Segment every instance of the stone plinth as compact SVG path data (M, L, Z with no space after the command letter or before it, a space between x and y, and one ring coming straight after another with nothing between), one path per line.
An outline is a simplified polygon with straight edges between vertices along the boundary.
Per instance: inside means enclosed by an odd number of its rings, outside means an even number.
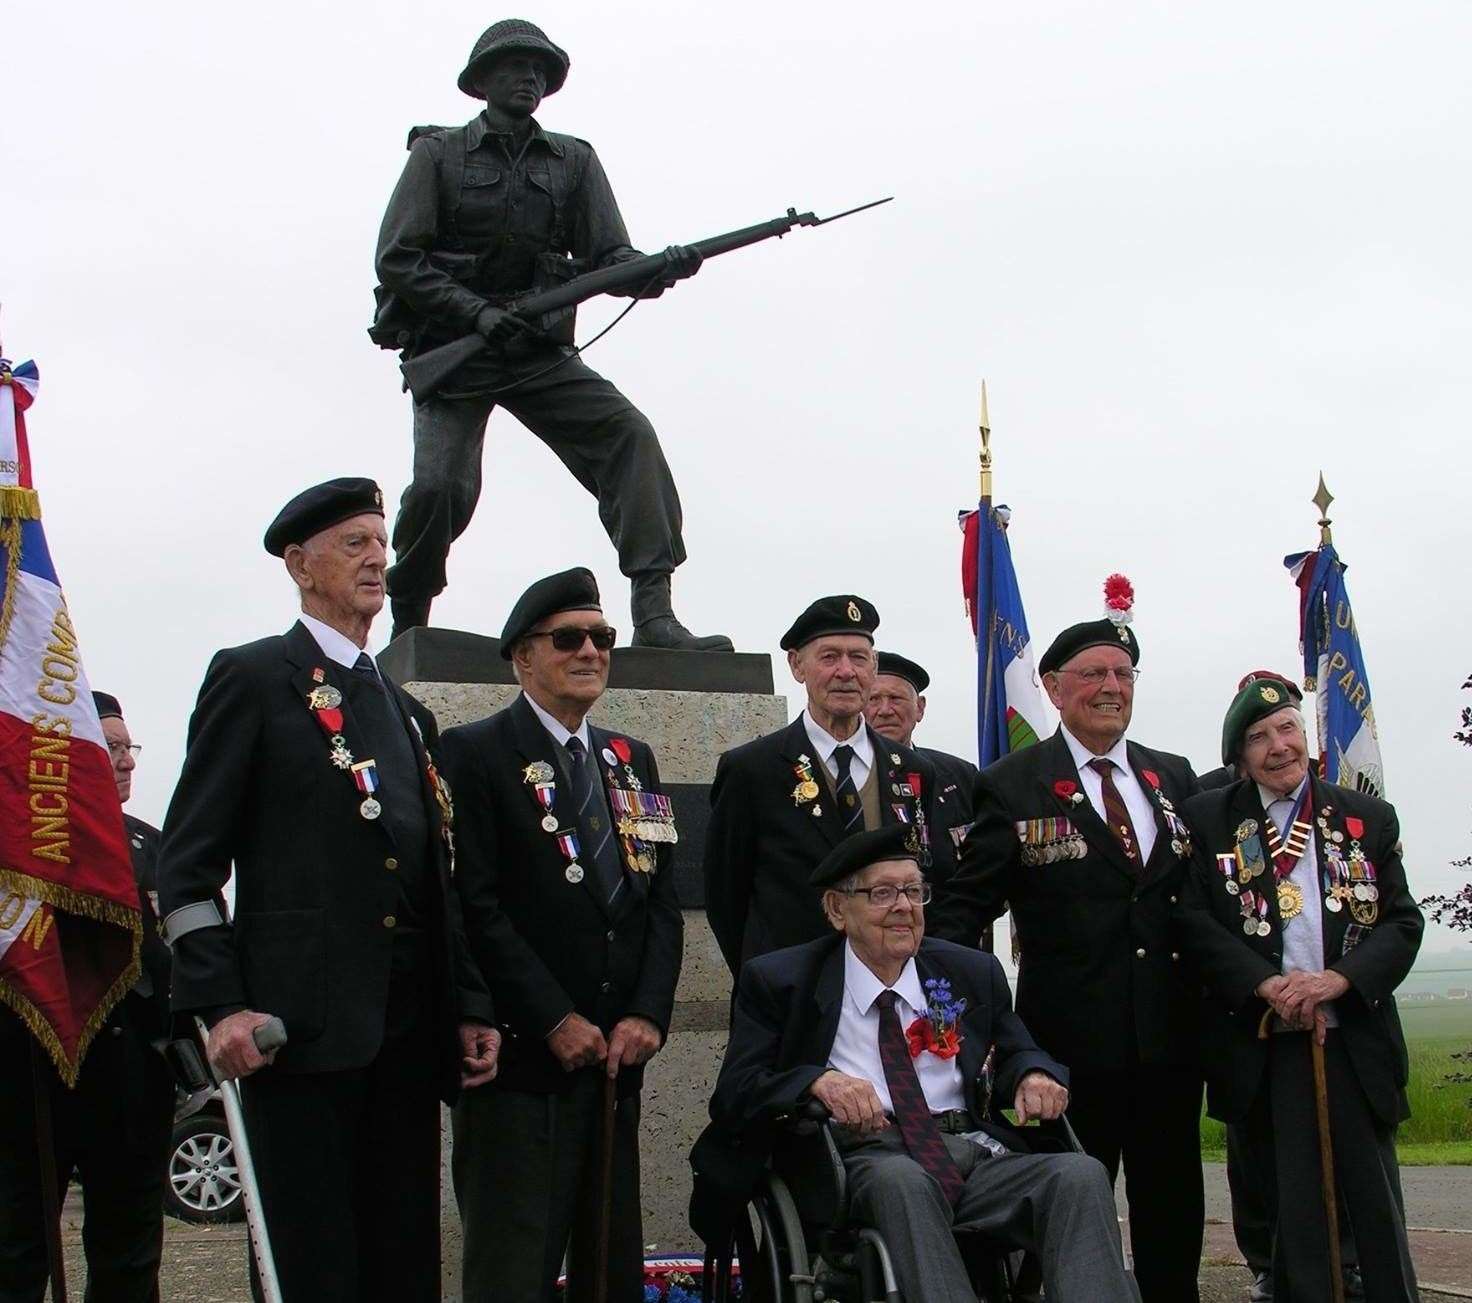
M595 724L629 734L650 744L656 754L663 788L672 796L680 835L673 868L686 923L684 959L669 1041L645 1071L641 1139L645 1234L651 1252L668 1253L695 1248L686 1220L690 1183L688 1153L707 1117L707 1105L725 1046L731 981L705 918L701 864L708 813L708 791L720 753L786 724L786 699L773 693L771 660L766 655L670 652L630 648L613 651L609 689L589 717ZM434 712L441 729L485 717L509 703L518 691L497 639L451 630L419 629L396 641L380 658L385 670ZM443 1218L444 1299L460 1299L461 1230L448 1175L450 1132L443 1127Z

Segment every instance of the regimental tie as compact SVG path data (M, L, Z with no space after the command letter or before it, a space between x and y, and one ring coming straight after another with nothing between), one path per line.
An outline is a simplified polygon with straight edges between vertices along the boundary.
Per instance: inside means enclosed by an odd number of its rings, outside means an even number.
M895 1007L897 992L886 988L875 998L879 1012L878 1048L895 1118L907 1151L917 1164L937 1181L948 1201L954 1206L964 1186L964 1179L945 1145L943 1136L929 1108Z
M352 667L352 671L362 679L382 691L384 687L381 677L371 657L365 652L360 652L359 656Z
M600 883L609 902L613 902L623 885L622 868L610 821L596 790L596 777L590 770L586 751L580 739L574 735L564 744L570 760L572 794L583 847L590 853Z
M836 793L840 815L845 835L862 828L863 810L853 778L851 768L854 752L849 744L840 744L832 754L838 768L836 784Z
M1126 857L1134 867L1139 867L1139 850L1134 830L1127 807L1113 779L1114 762L1106 758L1096 758L1089 761L1090 767L1100 776L1106 821L1121 846Z

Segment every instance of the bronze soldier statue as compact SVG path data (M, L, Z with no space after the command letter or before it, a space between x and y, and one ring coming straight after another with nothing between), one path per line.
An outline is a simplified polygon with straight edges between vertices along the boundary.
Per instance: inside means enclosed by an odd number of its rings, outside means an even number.
M631 245L610 185L592 146L579 138L545 131L532 116L542 99L564 85L569 56L531 22L508 18L489 27L476 43L457 85L486 104L483 112L463 127L414 129L409 159L384 216L377 249L378 311L370 337L408 359L475 331L493 345L450 375L437 390L414 401L414 471L393 529L395 564L386 572L395 635L427 622L431 601L444 589L449 546L468 526L480 491L484 431L498 401L546 443L599 503L599 514L631 582L634 646L732 651L726 636L696 637L675 617L671 604L671 573L685 558L679 497L652 424L615 386L587 367L574 350L572 310L529 322L503 306L531 289L555 285L580 273L642 257ZM700 268L699 249L668 248L661 271L631 295L651 299Z

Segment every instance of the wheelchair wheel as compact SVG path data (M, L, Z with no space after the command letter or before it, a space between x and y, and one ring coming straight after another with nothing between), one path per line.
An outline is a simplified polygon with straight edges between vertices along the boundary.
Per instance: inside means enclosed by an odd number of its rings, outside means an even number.
M761 1191L750 1201L748 1221L737 1226L737 1256L740 1261L743 1303L810 1303L813 1297L805 1244L795 1210L779 1181L776 1187Z

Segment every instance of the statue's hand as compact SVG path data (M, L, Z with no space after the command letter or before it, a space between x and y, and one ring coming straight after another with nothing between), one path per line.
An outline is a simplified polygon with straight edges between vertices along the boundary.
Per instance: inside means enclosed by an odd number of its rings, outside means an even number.
M514 313L489 305L482 309L476 320L475 330L490 342L503 344L529 329L528 324Z
M694 275L703 262L703 254L694 246L668 246L664 252L665 263L658 280L638 293L637 297L641 299L656 299L677 282Z

